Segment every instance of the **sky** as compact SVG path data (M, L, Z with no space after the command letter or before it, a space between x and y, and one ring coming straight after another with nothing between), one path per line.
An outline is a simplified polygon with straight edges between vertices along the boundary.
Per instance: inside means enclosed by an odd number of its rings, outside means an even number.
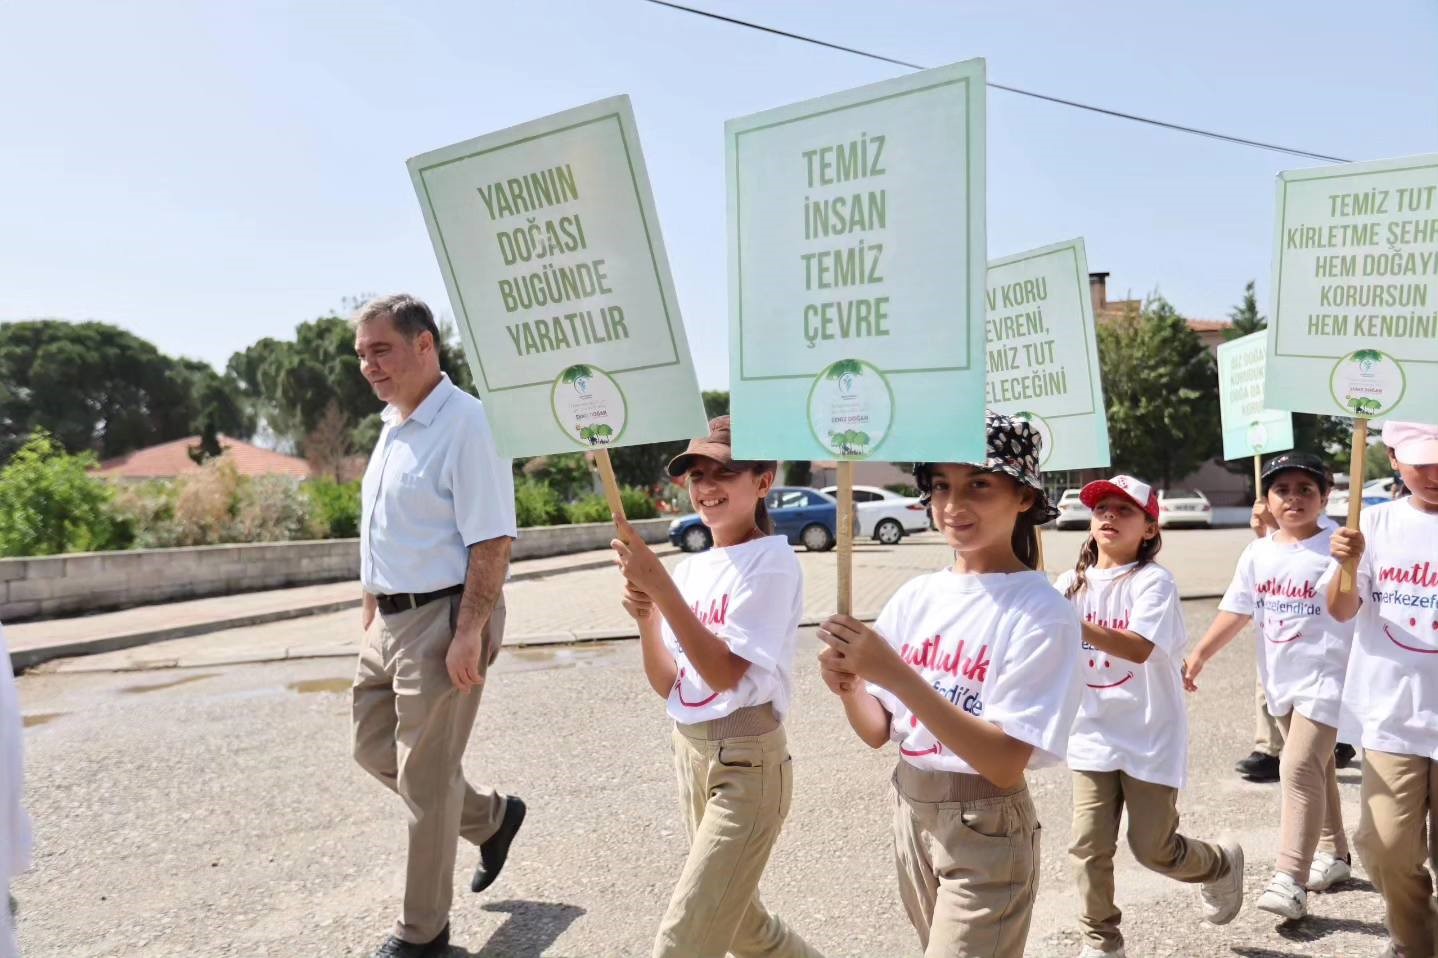
M728 385L723 123L726 119L910 72L902 68L630 0L525 0L521 2L86 2L0 3L0 321L42 317L115 322L167 351L216 364L264 336L290 338L297 323L338 310L348 297L405 290L452 315L404 162L413 155L621 92L632 98L699 381L707 389ZM1351 160L1438 153L1438 5L1429 0L1110 2L778 2L695 0L696 6L930 66L985 56L990 81ZM1267 302L1276 173L1323 163L1200 138L991 90L988 101L988 250L994 258L1082 235L1091 269L1109 272L1110 297L1161 293L1190 318L1225 318L1251 278Z

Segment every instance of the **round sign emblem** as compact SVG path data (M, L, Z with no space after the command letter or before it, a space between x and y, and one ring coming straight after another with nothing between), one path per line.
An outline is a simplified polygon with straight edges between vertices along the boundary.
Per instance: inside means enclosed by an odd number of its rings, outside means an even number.
M1406 381L1402 368L1394 358L1378 350L1366 349L1354 352L1336 362L1330 377L1331 394L1346 415L1356 418L1372 418L1384 415L1397 406L1405 391Z
M884 375L874 365L862 360L849 359L835 362L822 371L811 386L808 405L810 429L818 442L838 459L864 459L873 455L885 438L892 422L893 398L891 389Z
M1263 452L1268 441L1268 432L1266 426L1263 422L1256 420L1250 423L1246 434L1248 443L1255 453Z
M593 365L578 364L569 367L555 380L551 393L551 404L556 423L571 440L583 447L604 447L618 440L624 429L627 412L625 397L617 382L604 371Z

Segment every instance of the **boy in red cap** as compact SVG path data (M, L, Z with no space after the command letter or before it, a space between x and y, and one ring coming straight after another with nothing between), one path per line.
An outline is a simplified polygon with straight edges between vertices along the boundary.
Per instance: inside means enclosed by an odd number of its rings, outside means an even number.
M1382 433L1391 461L1411 495L1363 511L1359 530L1339 529L1333 535L1331 551L1334 561L1323 583L1332 615L1341 621L1356 618L1354 649L1344 687L1344 702L1361 725L1364 766L1360 822L1354 842L1371 880L1384 898L1391 941L1387 953L1398 958L1432 958L1438 938L1431 904L1432 882L1424 863L1428 852L1423 833L1431 810L1438 802L1438 545L1438 425L1389 421ZM1356 589L1340 590L1339 563L1356 561Z

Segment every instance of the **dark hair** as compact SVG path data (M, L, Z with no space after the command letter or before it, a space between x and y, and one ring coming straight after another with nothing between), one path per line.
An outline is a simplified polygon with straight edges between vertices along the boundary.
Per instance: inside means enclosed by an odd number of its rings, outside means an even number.
M1080 549L1078 560L1074 568L1075 576L1073 581L1065 592L1065 598L1071 599L1087 586L1086 571L1098 561L1098 546L1091 532ZM1154 537L1141 541L1135 567L1124 575L1132 575L1154 560L1162 547L1162 536L1156 521L1146 515L1147 522L1155 527Z
M1035 502L1017 516L1011 539L1011 547L1018 560L1032 570L1039 570L1039 528L1045 520L1043 496L1031 487L1006 474L969 463L976 470L1005 478L1015 485L1021 492L1027 490L1035 494ZM932 493L935 463L920 462L913 465L913 473L916 485L920 491L920 500L926 506L932 506Z
M772 535L774 531L774 526L767 509L767 495L757 499L755 508L754 519L756 527L765 535ZM750 471L756 474L761 474L765 472L774 472L777 479L777 461L736 461L731 466L738 471Z
M366 322L386 316L390 317L395 328L405 339L412 342L421 332L429 332L437 348L441 342L438 328L429 307L418 299L408 294L394 294L370 300L361 307L352 320L352 325L356 327Z

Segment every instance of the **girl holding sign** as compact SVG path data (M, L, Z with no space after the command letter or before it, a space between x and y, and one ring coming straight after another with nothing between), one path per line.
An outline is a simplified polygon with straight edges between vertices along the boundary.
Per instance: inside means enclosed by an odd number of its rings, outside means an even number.
M731 455L729 416L712 419L708 437L695 440L667 466L671 477L686 477L690 498L714 538L714 548L681 561L672 576L626 522L619 523L622 540L612 542L627 583L623 605L639 626L644 673L676 723L672 737L677 776L692 846L660 928L653 952L654 958L818 958L818 953L765 908L757 893L760 878L790 807L793 771L782 724L792 698L792 661L803 604L802 570L785 536L773 536L764 501L774 479L776 462L736 462Z
M1382 433L1390 458L1411 495L1362 511L1360 531L1341 527L1332 534L1331 553L1337 563L1356 562L1356 588L1344 592L1338 564L1331 565L1322 584L1332 615L1341 621L1356 619L1352 654L1344 688L1345 702L1360 723L1364 760L1360 822L1354 842L1372 882L1384 898L1391 941L1389 954L1405 958L1431 958L1438 943L1438 928L1430 902L1433 887L1424 860L1429 853L1423 837L1426 822L1438 803L1438 557L1438 426L1389 420Z
M1303 453L1285 453L1270 460L1260 474L1263 504L1278 526L1268 535L1251 542L1240 557L1232 582L1219 605L1220 613L1184 664L1184 685L1190 692L1197 691L1196 680L1210 659L1231 642L1251 620L1256 624L1260 637L1256 647L1259 674L1270 713L1277 717L1285 740L1279 767L1283 794L1277 871L1257 907L1291 920L1307 914L1307 891L1321 891L1351 877L1351 859L1342 819L1334 753L1344 679L1352 641L1352 626L1333 619L1318 584L1327 571L1333 528L1323 521L1331 473L1321 458Z
M1176 584L1171 574L1154 560L1161 548L1158 495L1150 486L1128 475L1088 484L1080 492L1081 501L1092 510L1091 533L1081 549L1077 565L1054 583L1084 619L1081 663L1083 696L1066 755L1073 774L1073 844L1070 850L1082 901L1081 923L1085 942L1080 958L1124 955L1120 910L1115 905L1113 864L1122 812L1128 810L1128 844L1141 865L1175 880L1202 885L1203 918L1216 926L1232 921L1242 906L1244 855L1238 844L1215 845L1179 835L1178 793L1186 777L1188 735L1178 661L1187 640Z
M1061 762L1078 697L1072 676L1078 653L1079 622L1037 567L1037 527L1055 514L1044 493L1038 470L1040 438L1031 424L990 413L987 420L987 458L981 463L919 463L914 476L956 557L952 567L908 581L885 606L873 629L844 614L828 618L818 633L828 647L819 655L824 681L841 699L849 722L862 741L876 749L893 739L901 752L893 778L895 849L901 899L928 955L1022 958L1038 883L1039 841L1036 813L1025 783L1025 768Z

